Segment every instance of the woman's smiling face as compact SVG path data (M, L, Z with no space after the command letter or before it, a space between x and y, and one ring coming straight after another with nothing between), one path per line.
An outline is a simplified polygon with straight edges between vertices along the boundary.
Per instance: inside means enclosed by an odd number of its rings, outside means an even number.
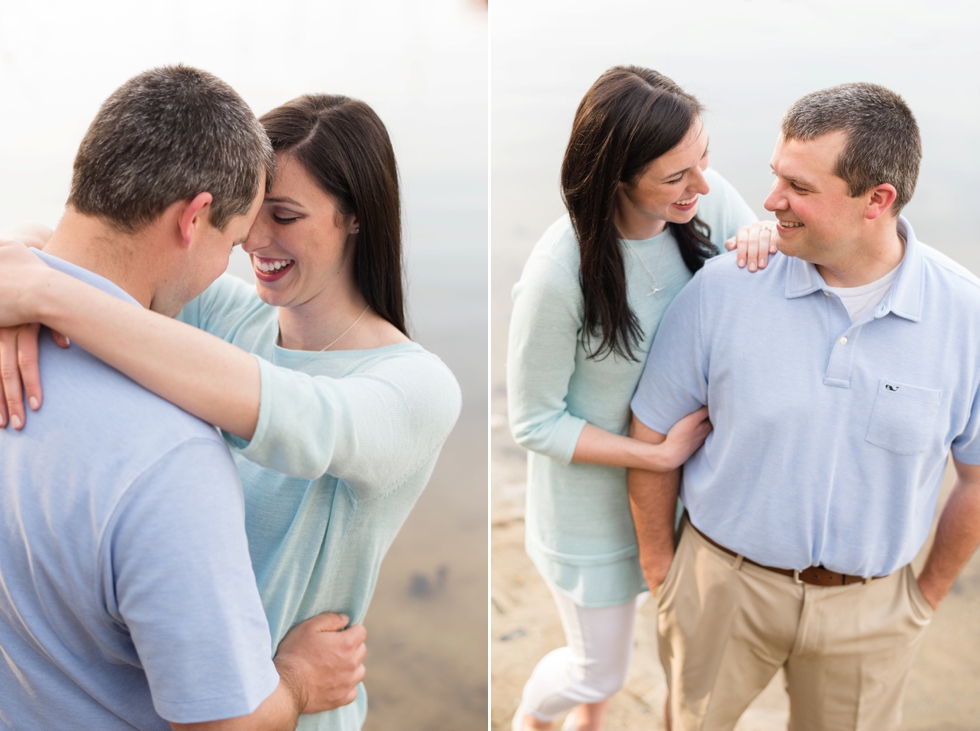
M250 255L259 296L266 303L282 307L296 307L306 304L334 283L340 284L343 278L349 276L352 248L347 239L358 230L355 216L340 214L334 197L322 190L308 173L302 164L288 153L277 154L277 170L273 186L267 195L243 248Z
M624 238L648 238L662 232L668 222L685 223L693 219L697 212L699 195L709 193L709 187L702 173L708 167L708 137L701 120L697 118L682 141L666 153L651 161L634 181L620 184L616 211L617 225Z

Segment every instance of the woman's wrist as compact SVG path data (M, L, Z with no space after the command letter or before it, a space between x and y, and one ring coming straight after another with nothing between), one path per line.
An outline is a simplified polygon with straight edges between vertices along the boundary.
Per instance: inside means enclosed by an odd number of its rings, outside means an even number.
M53 232L51 228L43 224L31 222L10 225L0 231L0 243L19 243L31 248L43 249Z
M23 296L25 300L19 307L25 315L25 322L39 322L50 327L57 329L62 311L59 293L63 292L63 285L59 283L59 275L72 279L49 267L33 269L29 276L25 278Z
M653 444L636 440L641 444L645 454L646 469L655 472L668 472L677 466L671 463L669 449L664 442L657 444Z

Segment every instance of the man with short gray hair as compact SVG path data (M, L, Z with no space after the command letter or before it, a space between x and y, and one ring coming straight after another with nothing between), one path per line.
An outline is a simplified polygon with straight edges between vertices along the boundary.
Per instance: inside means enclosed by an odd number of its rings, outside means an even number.
M39 343L48 404L25 424L13 413L0 433L0 727L15 729L294 729L300 713L315 713L350 703L363 676L363 627L344 629L348 618L324 613L293 628L270 658L271 637L248 554L241 483L231 456L216 430L149 392L76 346L61 352L47 336ZM150 70L125 83L103 105L79 148L67 210L39 256L49 265L135 305L172 315L226 269L232 246L245 240L262 201L275 160L267 136L243 100L219 78L193 68L178 66ZM34 261L21 247L0 246L0 262L16 255Z
M709 261L673 302L662 321L634 399L632 436L658 443L679 418L707 404L715 430L680 473L629 472L629 489L644 575L659 602L660 653L670 686L669 719L675 729L729 729L780 668L785 670L793 730L896 729L901 721L902 697L914 654L937 606L980 541L980 280L918 239L900 211L914 191L922 149L914 116L898 95L874 84L846 84L805 96L788 109L772 159L775 182L764 207L776 213L776 243L783 254L754 276L745 276L724 257ZM928 536L950 450L957 477L924 569L916 578L909 564ZM678 488L688 515L675 553L673 517Z

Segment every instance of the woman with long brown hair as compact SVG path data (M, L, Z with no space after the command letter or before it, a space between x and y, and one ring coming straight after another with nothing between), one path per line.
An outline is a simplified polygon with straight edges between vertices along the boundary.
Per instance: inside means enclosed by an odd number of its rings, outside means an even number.
M429 478L441 448L460 411L460 391L452 374L439 359L408 338L402 291L400 206L396 162L384 124L367 104L344 96L310 95L293 100L260 118L276 152L276 174L243 248L251 256L256 288L226 274L183 309L177 321L129 304L52 269L26 251L4 272L3 302L31 302L25 321L40 320L165 399L223 430L242 477L249 550L275 648L288 630L300 621L326 610L348 615L352 624L363 621L384 555ZM301 718L298 728L354 731L365 721L366 701L363 685L347 706ZM41 399L35 374L26 376L28 398ZM5 384L8 397L21 394L20 383ZM22 404L15 423L23 426Z
M568 214L549 228L535 247L514 290L507 370L510 424L516 440L528 450L526 549L554 596L569 645L543 657L526 685L513 729L551 729L552 721L575 707L564 728L602 729L608 698L624 684L630 658L637 598L645 590L627 496L626 469L669 470L683 463L703 442L710 429L704 408L677 423L660 446L629 439L630 402L660 320L668 304L706 260L720 252L723 242L757 217L728 182L708 168L708 139L697 100L658 72L633 66L611 68L596 81L579 104L561 171L561 190Z

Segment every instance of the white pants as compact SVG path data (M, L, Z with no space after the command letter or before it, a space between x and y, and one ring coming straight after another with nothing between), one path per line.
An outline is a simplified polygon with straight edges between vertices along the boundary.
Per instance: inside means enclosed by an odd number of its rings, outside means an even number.
M552 593L555 600L566 636L567 646L550 652L538 663L524 688L522 700L523 710L541 721L551 721L577 705L597 703L608 698L623 687L631 658L636 611L642 602L640 597L624 605L597 609L580 607L567 597L552 588Z

